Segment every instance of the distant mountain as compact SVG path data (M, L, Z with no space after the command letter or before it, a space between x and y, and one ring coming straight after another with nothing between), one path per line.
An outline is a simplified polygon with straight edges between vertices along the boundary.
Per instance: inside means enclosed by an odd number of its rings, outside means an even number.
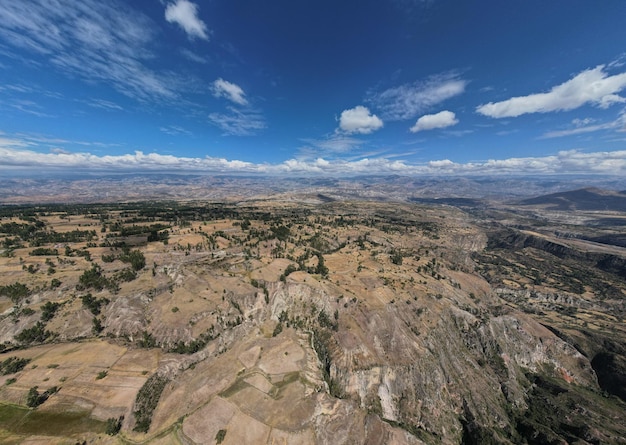
M622 191L612 191L596 188L584 188L576 190L554 193L524 200L518 203L521 205L544 206L551 210L576 210L599 211L605 210L618 211L626 211L626 192Z

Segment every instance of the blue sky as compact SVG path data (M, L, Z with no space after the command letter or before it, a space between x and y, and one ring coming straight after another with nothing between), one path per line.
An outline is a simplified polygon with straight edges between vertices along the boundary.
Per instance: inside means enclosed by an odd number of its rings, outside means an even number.
M275 0L263 2L256 0L0 0L0 173L62 171L157 171L288 174L577 174L626 174L626 4L623 0L584 1L420 0Z

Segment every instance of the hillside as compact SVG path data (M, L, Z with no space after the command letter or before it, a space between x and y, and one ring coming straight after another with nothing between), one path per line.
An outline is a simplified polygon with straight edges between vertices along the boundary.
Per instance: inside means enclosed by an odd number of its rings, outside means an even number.
M585 188L576 190L550 194L523 200L519 204L527 206L544 206L548 209L555 210L607 211L626 212L626 193L622 192L611 191L594 188Z
M625 256L618 246L590 251L581 244L562 242L556 234L579 226L550 226L535 216L501 208L458 208L434 203L409 204L335 200L324 194L313 202L257 201L198 203L154 202L0 207L0 338L3 375L0 379L0 442L93 443L278 443L311 444L372 443L416 444L505 443L626 443L626 395Z

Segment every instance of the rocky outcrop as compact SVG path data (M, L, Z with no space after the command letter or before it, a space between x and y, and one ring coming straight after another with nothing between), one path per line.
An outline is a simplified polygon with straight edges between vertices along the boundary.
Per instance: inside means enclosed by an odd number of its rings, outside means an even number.
M426 301L421 309L390 304L383 311L361 304L341 313L339 326L326 345L330 354L330 378L339 385L344 396L355 400L361 407L387 421L401 426L417 437L440 443L461 443L468 423L493 432L493 439L505 442L514 435L515 426L510 410L523 410L527 405L526 393L530 384L525 374L549 372L566 382L597 388L597 379L589 360L573 347L524 313L512 312L498 316L480 316L459 308L453 299ZM307 320L307 327L314 327L316 315L321 311L331 314L337 307L336 299L322 290L304 284L278 286L272 295L270 316L276 320L283 311L287 312L292 323L297 319Z

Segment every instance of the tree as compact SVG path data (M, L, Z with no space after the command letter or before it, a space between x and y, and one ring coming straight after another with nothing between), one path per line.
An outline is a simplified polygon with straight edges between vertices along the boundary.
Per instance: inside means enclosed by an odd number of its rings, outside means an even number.
M60 306L60 303L47 301L41 308L42 309L41 320L42 322L46 322L52 319Z
M124 418L124 416L122 416L118 418L108 418L106 424L106 428L105 433L112 436L117 435L121 429Z
M52 335L51 331L45 330L45 324L39 321L32 327L25 329L15 336L15 338L18 342L27 344L32 343L43 343L46 339Z
M40 403L39 402L39 395L38 388L39 387L35 386L30 388L27 397L26 403L28 407L33 408L37 407Z
M392 263L396 265L402 265L403 261L403 259L402 255L400 251L394 249L391 254L390 258Z
M290 229L283 225L280 226L275 226L270 229L274 234L277 239L286 243L287 240L290 235Z
M329 268L325 266L324 259L321 253L318 252L317 255L318 259L318 263L316 268L315 273L319 274L323 277L327 277L329 272Z

